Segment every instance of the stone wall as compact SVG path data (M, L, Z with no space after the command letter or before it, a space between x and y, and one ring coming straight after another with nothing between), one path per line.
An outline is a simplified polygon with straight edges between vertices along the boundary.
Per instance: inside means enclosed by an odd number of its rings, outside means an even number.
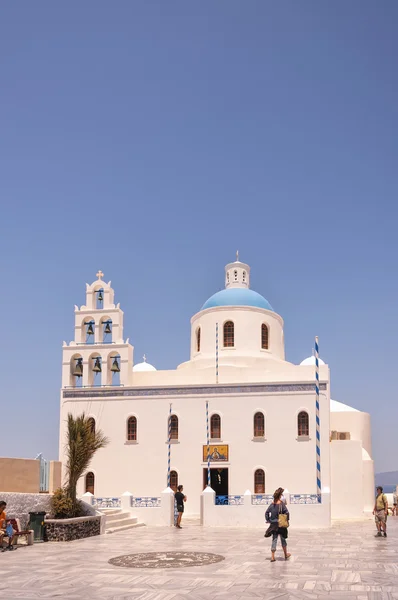
M46 534L48 541L70 541L100 535L101 531L101 516L95 517L84 517L72 519L67 519L57 520L53 519L45 521L46 530Z
M43 511L49 514L51 496L48 494L36 494L20 493L4 492L0 491L0 500L4 500L7 504L6 512L8 516L19 518L22 529L26 529L29 521L29 512L34 512Z
M20 519L22 529L26 529L29 521L29 512L34 512L43 511L50 517L50 506L52 495L44 493L40 494L13 493L0 491L0 500L4 500L7 504L6 512L9 517L15 517ZM98 514L94 507L91 506L84 502L81 502L82 509L84 516L94 516Z

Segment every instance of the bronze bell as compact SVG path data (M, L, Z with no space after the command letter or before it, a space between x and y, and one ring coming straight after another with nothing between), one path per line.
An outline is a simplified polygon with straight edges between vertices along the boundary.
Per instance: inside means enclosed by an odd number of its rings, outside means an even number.
M102 291L99 291L98 296L98 301L101 302L103 301L103 296Z
M92 323L90 323L92 322L88 323L87 331L87 335L94 335L94 328Z
M104 334L111 334L112 332L112 330L109 322L106 322L104 330Z
M78 359L73 371L73 376L80 377L82 377L83 373L83 368L82 359L80 358Z
M95 362L93 368L93 372L98 373L102 372L101 362L98 356L95 360Z
M120 371L119 363L118 362L117 358L115 358L111 367L111 372L115 373L119 373Z

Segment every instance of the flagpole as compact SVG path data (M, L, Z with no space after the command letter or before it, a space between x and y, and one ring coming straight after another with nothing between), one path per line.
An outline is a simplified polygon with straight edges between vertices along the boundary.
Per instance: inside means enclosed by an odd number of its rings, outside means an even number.
M168 459L167 480L167 487L170 487L170 478L171 458L171 420L172 408L172 404L170 403L169 417L168 430Z
M209 424L209 403L210 402L206 401L206 418L207 440L207 484L210 488L211 482L210 461L210 445Z
M320 394L319 367L319 349L318 338L316 335L315 340L315 372L316 404L316 459L317 481L317 487L318 501L321 502L321 465L320 442L320 409L319 398Z
M218 350L219 342L218 337L219 339L218 325L218 321L216 324L216 349L215 358L216 364L215 362L216 370L216 384L220 383L219 382L219 361Z

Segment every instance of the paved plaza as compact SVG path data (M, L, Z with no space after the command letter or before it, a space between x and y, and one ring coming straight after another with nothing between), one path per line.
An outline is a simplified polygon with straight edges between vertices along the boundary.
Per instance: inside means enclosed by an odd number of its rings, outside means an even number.
M270 564L270 540L263 537L263 530L231 529L202 529L197 522L186 519L182 530L163 528L143 527L109 535L68 543L53 543L39 544L0 554L1 568L1 598L31 600L41 598L58 598L70 600L110 599L115 600L245 600L260 598L267 600L322 599L392 600L398 598L398 518L389 518L389 538L374 538L375 529L372 520L335 524L332 529L324 531L296 531L292 525L289 535L289 550L293 553L290 561L284 562L278 541L277 562ZM176 550L183 559L185 553L210 553L224 556L224 560L212 564L174 568L135 568L111 565L108 560L136 553L164 553Z

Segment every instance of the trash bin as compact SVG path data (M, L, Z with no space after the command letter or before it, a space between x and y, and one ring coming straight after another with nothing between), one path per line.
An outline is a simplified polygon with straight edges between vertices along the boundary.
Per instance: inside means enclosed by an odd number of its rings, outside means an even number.
M29 529L32 529L34 533L34 541L35 543L44 541L44 520L46 513L45 511L39 511L37 512L30 512Z

